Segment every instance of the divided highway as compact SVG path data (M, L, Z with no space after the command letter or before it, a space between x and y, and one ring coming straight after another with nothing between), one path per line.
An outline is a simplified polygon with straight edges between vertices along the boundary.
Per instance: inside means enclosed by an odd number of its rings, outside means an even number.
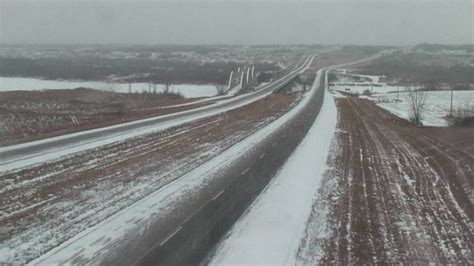
M290 111L269 125L200 167L164 187L98 225L76 236L30 263L36 265L64 263L69 264L152 265L188 265L201 261L267 184L306 134L318 114L324 98L324 88L319 85L324 77L323 70L320 70L310 94Z
M303 139L318 115L324 99L325 89L327 85L325 72L328 68L319 70L309 95L289 112L261 130L202 166L173 182L119 213L71 239L31 263L34 264L65 263L82 264L145 265L171 265L194 264L203 260L223 236L260 193ZM148 219L142 214L149 212ZM341 67L349 64L343 64L333 67Z
M139 265L179 265L192 264L203 260L207 254L260 193L284 163L304 137L318 115L323 102L325 90L324 85L323 71L318 71L317 84L313 87L314 93L304 107L290 120L281 127L243 158L225 173L233 177L218 194L213 197L200 209L168 236L162 240L135 263Z
M117 141L155 131L163 130L175 126L220 113L246 105L270 94L290 82L295 76L304 71L310 66L315 56L309 56L302 65L283 77L265 86L257 91L221 101L211 105L181 112L157 117L140 120L108 127L85 131L22 144L14 145L0 148L0 171L7 171L19 168L53 159L80 151L90 149Z
M379 56L375 56L370 58L350 63L333 66L319 70L314 82L310 98L304 105L298 112L282 125L274 130L269 137L264 139L250 151L240 158L230 167L221 173L216 179L226 180L213 196L209 197L205 203L182 221L174 225L174 229L169 230L167 234L161 235L156 231L146 237L149 248L147 252L143 253L143 245L140 250L127 247L127 259L122 255L124 251L115 253L106 263L123 264L131 263L135 265L189 265L204 261L208 254L266 186L306 135L319 113L324 99L325 92L328 87L327 76L328 70L371 60ZM145 255L135 260L129 260L140 253ZM156 224L155 230L159 230L160 226Z

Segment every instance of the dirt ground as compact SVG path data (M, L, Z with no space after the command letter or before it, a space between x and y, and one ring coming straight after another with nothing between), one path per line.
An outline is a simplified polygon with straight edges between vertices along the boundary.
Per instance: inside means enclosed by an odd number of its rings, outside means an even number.
M473 265L474 258L474 128L441 128L415 127L383 110L367 100L346 97L336 99L338 110L338 127L329 159L329 169L324 177L319 197L315 203L308 226L307 233L308 239L300 248L300 256L306 261L343 265L360 264L413 263L431 263ZM324 211L329 219L326 223L316 222L317 218ZM320 257L310 258L318 246ZM326 228L326 234L314 230L321 231L321 227Z
M14 253L6 261L23 263L83 230L97 223L123 208L165 185L198 166L269 123L293 107L301 98L297 95L274 94L241 108L161 132L151 134L108 145L61 159L14 172L1 174L0 183L0 241ZM21 245L22 249L14 249Z
M132 94L108 92L89 89L75 89L73 90L20 91L0 92L0 146L15 144L90 129L96 128L153 116L163 115L205 105L199 104L176 107L170 107L192 101L176 95Z
M72 90L19 91L0 92L0 147L15 144L22 143L75 132L107 126L139 119L182 111L210 104L211 102L175 107L162 108L162 107L182 104L199 99L187 99L177 96L170 95L166 96L149 94L134 94L118 93L79 88ZM312 80L317 69L322 67L361 59L368 56L360 52L342 50L323 54L317 57L305 73Z

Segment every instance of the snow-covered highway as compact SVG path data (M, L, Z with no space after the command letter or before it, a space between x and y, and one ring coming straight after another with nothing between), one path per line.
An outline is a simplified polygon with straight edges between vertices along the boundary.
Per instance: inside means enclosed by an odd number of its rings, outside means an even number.
M145 264L149 262L177 262L176 257L186 262L201 260L227 231L265 187L305 136L317 116L324 97L324 89L320 88L325 66L349 60L342 55L338 60L328 57L321 57L311 65L311 71L320 70L311 90L305 93L288 94L284 91L272 93L244 106L155 133L142 135L76 153L43 163L4 173L1 182L0 194L5 200L0 213L5 224L5 234L7 238L0 250L7 262L23 262L54 263L62 262L83 263L108 262L112 264ZM24 246L20 252L16 246Z
M140 120L122 124L81 132L15 145L0 148L0 172L5 172L54 159L81 151L94 148L121 140L153 132L159 131L193 121L199 119L225 112L249 104L269 95L275 90L283 86L297 75L307 69L311 64L315 56L309 56L302 64L283 77L269 84L254 92L219 101L214 104L194 109L172 114Z
M201 259L215 244L272 178L294 149L303 138L317 116L319 108L323 101L324 89L319 87L324 71L320 70L313 88L299 104L290 111L272 123L199 167L153 193L113 216L80 234L35 260L32 264L39 263L77 262L92 263L106 262L115 265L158 263L184 263Z
M221 221L233 222L258 192L265 186L306 132L296 125L306 124L306 119L317 116L318 107L322 102L323 89L319 87L322 75L321 69L310 93L293 109L269 125L194 170L99 224L85 231L32 262L32 264L82 263L106 263L118 265L154 263L158 261L175 263L181 253L183 260L188 260L192 254L200 258L217 239L200 242L200 235L210 231L218 230L213 234L217 237L224 233L227 227L220 225ZM189 241L196 241L198 250L182 248ZM208 212L215 212L215 220L209 220ZM163 249L175 249L174 252L163 252ZM200 228L190 233L191 228Z

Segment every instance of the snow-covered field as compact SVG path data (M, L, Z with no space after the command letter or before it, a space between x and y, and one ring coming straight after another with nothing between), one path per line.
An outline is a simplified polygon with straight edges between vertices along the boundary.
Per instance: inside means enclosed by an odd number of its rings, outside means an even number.
M330 90L354 94L364 95L364 91L368 90L373 94L369 97L365 96L360 96L375 101L377 105L402 118L409 119L410 113L410 108L407 90L415 90L418 88L414 86L409 87L388 85L379 81L380 77L376 76L349 74L345 73L344 70L338 69L336 73L343 73L347 76L339 76L338 81L330 83ZM427 91L427 97L425 110L422 115L422 123L426 126L449 126L449 121L445 119L450 113L451 91ZM453 115L456 115L459 110L468 110L474 114L474 90L468 91L453 91ZM360 78L364 82L355 82L349 78L353 76Z
M450 99L451 91L427 91L426 109L422 114L422 123L426 126L448 126L449 122L445 118L450 112ZM399 100L397 102L397 93L388 93L386 94L378 94L368 98L375 101L377 105L402 118L408 119L410 114L410 107L407 93L402 93L398 96ZM470 110L471 113L474 113L474 90L468 91L453 91L453 114L456 115L459 110Z
M100 256L109 249L124 244L127 236L138 233L149 225L150 221L158 214L162 217L166 217L171 212L182 202L194 202L197 195L196 191L203 190L207 187L211 187L216 173L233 164L237 158L244 155L274 133L278 128L282 127L299 112L305 106L316 89L307 93L298 105L271 123L220 154L171 183L156 191L125 209L119 212L100 223L91 227L46 253L30 263L34 265L38 264L43 265L58 264L79 256L85 260L100 261ZM310 211L312 194L307 198L301 198L307 205L306 211ZM319 84L320 74L314 84ZM326 159L326 153L322 155Z
M338 69L333 71L333 73L338 74L336 81L330 83L330 90L340 91L343 92L362 95L367 90L371 92L369 93L376 94L394 92L402 92L408 90L408 88L403 86L393 85L381 82L382 76L367 75L355 74L347 73L345 69ZM417 89L417 86L411 86L410 89Z
M23 194L31 196L32 202L39 201L31 210L43 215L47 212L58 212L54 215L44 215L50 218L48 224L36 214L30 216L36 224L23 227L27 230L25 234L12 232L15 236L0 243L0 263L24 263L50 250L38 263L42 265L58 264L64 258L83 257L94 258L115 245L123 244L127 234L140 232L157 213L166 218L172 210L169 206L177 206L183 202L200 203L188 197L195 197L199 188L213 178L211 173L235 162L235 158L242 156L284 124L308 102L308 97L303 97L302 102L276 120L276 116L266 116L275 102L275 97L291 97L272 94L271 90L266 90L254 97L240 96L245 98L234 105L226 105L227 114L212 118L210 113L201 114L201 124L197 126L194 135L189 132L189 128L181 128L183 131L173 133L169 138L144 134L153 132L141 132L134 142L116 142L106 147L97 148L94 152L77 154L61 158L54 162L47 162L45 167L52 166L52 171L48 170L45 175L39 176L36 166L22 169L22 176L14 172L1 174L13 174L15 181L25 177L23 172L31 170L33 181L47 184L53 179L65 173L62 167L66 165L58 161L75 158L79 160L86 159L87 163L80 163L81 167L76 173L88 177L92 176L89 170L97 171L97 176L111 175L132 178L134 183L123 183L117 178L113 178L113 183L98 177L90 184L94 186L91 190L71 184L72 190L80 189L80 196L75 195L72 199L77 202L64 201L51 194L44 194L50 201L41 200L35 193L41 191L35 183L21 181L21 185L34 186L34 193L20 193L14 192L15 197L22 197ZM241 142L243 135L237 132L244 131L244 123L252 123L252 130L261 129ZM134 167L148 162L157 169L137 167L138 171L120 170L120 167ZM101 148L109 150L108 156L101 155L88 161L85 155L96 156ZM233 117L234 122L238 123L237 130L221 120ZM150 147L154 155L150 155L149 150L141 154L140 160L132 153L144 151L143 147ZM166 186L152 187L153 180L170 182ZM218 132L226 139L220 144L216 139L214 132ZM185 145L197 154L197 158L184 148L171 145ZM110 159L115 162L103 168L98 167L98 163L105 163ZM1 219L15 212L0 210ZM206 127L217 127L221 122L226 125L209 132ZM10 199L14 208L19 209L14 197L4 197ZM256 106L267 106L263 112L256 112ZM148 137L152 140L150 145L143 145L143 140ZM82 179L70 174L65 174L76 182ZM55 189L53 193L61 193L65 190L63 184L60 189ZM175 177L177 182L165 181L170 175ZM177 161L176 154L187 158L182 161ZM201 146L196 143L208 139L212 139ZM14 187L10 184L0 187L6 190ZM202 118L215 119L214 123L208 123ZM232 113L248 111L240 117ZM87 211L76 212L80 206L85 207ZM171 162L158 156L171 156ZM109 147L118 147L113 145L119 145L118 150L110 151ZM83 254L76 249L88 248ZM26 212L30 210L21 205L21 210ZM116 197L123 198L127 198L120 203ZM231 137L230 131L236 134L237 138ZM109 207L104 198L109 196ZM230 110L245 106L242 110ZM219 153L219 157L207 160ZM134 159L133 163L122 161ZM110 185L115 187L105 192ZM97 186L97 182L102 182L103 186ZM68 230L57 230L62 226ZM78 169L73 165L70 170ZM252 103L255 109L249 109ZM259 116L263 120L255 121ZM190 142L182 141L186 137ZM10 179L4 178L5 184ZM143 179L137 178L138 173ZM60 202L53 205L52 201ZM70 241L62 242L71 237ZM259 100L263 103L253 103ZM6 227L0 230L6 232ZM192 169L188 174L181 176ZM91 204L91 200L97 204ZM225 142L227 146L221 145ZM183 119L178 120L183 123ZM134 134L138 132L128 132Z
M236 96L231 99L222 100L211 106L205 106L191 110L184 111L179 114L189 113L190 115L167 121L166 123L160 123L112 134L80 143L73 143L69 145L65 145L59 150L47 150L37 154L30 154L24 157L20 157L4 161L0 160L1 170L5 172L24 167L34 164L41 163L84 150L109 144L118 141L150 133L159 131L199 119L222 113L226 111L242 107L272 94L273 92L271 85L260 86L258 90L254 92L255 96L249 98L249 94ZM138 120L108 127L73 133L66 135L49 138L47 139L0 148L0 152L5 152L32 145L43 144L49 142L53 142L58 140L89 133L107 130L112 128L121 127L153 120L158 119L162 119L169 116L173 116L173 114L163 116ZM311 65L314 58L309 56L303 67L292 71L291 74L303 72ZM278 84L285 80L286 76L276 80L273 84ZM267 87L263 93L262 93L263 87ZM221 106L220 109L215 107Z
M238 102L234 105L229 105L230 102L235 102L240 98L244 98L248 96L242 95L230 99L226 99L210 107L206 106L182 112L181 113L192 113L198 110L205 109L211 109L215 106L226 106L221 109L216 109L205 113L201 112L190 116L157 124L123 132L108 135L103 137L78 144L74 143L68 146L66 145L59 150L49 150L39 154L29 155L25 158L17 158L8 161L4 161L0 157L1 172L5 172L20 168L26 167L35 164L42 163L65 156L82 151L113 143L114 142L162 130L207 117L237 108L241 107L258 100L266 97L273 92L269 91L264 94ZM41 144L87 133L96 132L118 127L125 126L155 119L161 119L174 114L170 114L154 118L149 118L125 123L104 128L95 129L36 141L27 143L13 145L6 147L0 147L0 152L4 152L24 147L35 144Z
M359 77L364 79L365 80L375 83L379 83L381 76L369 75L355 74L351 73L351 70L343 69L339 69L332 71L332 72L336 74L340 74L344 75L348 77ZM338 79L338 81L346 82L349 81L354 81L352 80L354 79L344 78L344 76L340 76Z
M156 133L95 149L94 151L73 155L43 166L33 167L9 174L4 174L0 180L0 198L5 199L4 204L0 209L0 223L4 222L3 232L6 239L0 243L0 263L21 263L33 258L115 213L163 187L222 152L272 121L285 112L297 97L292 96L274 95L239 110L230 111L224 116L215 116L160 133ZM262 104L268 106L270 111L259 113L251 117ZM119 232L117 227L108 227L115 235ZM21 216L22 224L18 225L13 221ZM128 224L134 225L138 220L126 220ZM151 212L144 213L141 209L137 213L151 215ZM221 157L218 166L222 165L224 161ZM52 185L58 189L49 190ZM48 194L42 194L46 189Z
M405 89L404 87L394 86L378 83L373 83L372 85L369 83L359 83L355 85L344 85L340 83L335 83L334 86L330 86L330 90L334 90L344 92L355 94L363 94L365 90L369 90L371 93L376 94L393 92L397 92L397 90L404 91Z
M27 90L58 89L72 89L82 87L106 91L111 91L124 93L129 92L129 83L123 83L99 81L73 81L51 80L46 80L34 78L6 77L0 77L0 91ZM213 85L191 84L177 84L171 86L170 90L174 92L181 93L184 97L189 98L208 97L217 95L217 88ZM154 87L148 83L131 83L131 91L140 93L144 91L154 90ZM156 92L163 92L165 88L165 84L156 84Z
M294 265L297 261L297 251L304 234L306 223L310 213L314 197L317 193L325 167L330 144L333 136L337 120L337 112L332 96L327 93L321 111L307 135L266 189L255 201L243 217L236 223L228 234L219 245L213 258L211 264L216 265L245 264L284 265Z

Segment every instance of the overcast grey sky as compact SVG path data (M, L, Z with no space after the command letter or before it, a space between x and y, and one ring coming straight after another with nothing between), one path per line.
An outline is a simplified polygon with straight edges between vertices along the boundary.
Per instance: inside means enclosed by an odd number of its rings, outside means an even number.
M329 44L384 44L405 45L423 42L438 43L473 43L473 0L437 1L364 0L310 1L293 0L281 1L276 0L258 1L227 1L223 0L203 1L69 1L22 1L0 0L0 42L7 43L81 43L98 44L105 43L128 44L293 44L297 43L310 44L318 43Z

